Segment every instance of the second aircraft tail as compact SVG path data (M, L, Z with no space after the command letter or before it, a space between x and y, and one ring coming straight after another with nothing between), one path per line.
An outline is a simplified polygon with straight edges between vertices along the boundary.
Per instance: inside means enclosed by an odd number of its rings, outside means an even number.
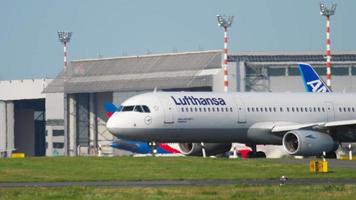
M322 79L313 68L310 64L306 64L302 63L304 64L298 64L298 67L302 76L305 88L307 92L321 92L323 93L328 92L332 92L332 91L325 83Z

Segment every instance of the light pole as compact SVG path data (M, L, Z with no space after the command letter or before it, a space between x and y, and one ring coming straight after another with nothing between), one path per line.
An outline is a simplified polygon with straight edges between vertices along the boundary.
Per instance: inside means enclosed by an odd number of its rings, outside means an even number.
M228 71L227 66L228 62L227 58L228 50L227 46L228 40L227 36L228 26L229 28L232 24L234 17L235 16L230 16L226 17L226 16L217 15L218 24L219 26L224 28L224 58L223 62L224 80L224 92L227 92L228 90Z
M70 41L72 33L71 32L59 31L58 32L58 36L59 40L64 46L64 66L63 81L63 85L64 105L64 141L65 139L64 143L65 155L69 156L69 146L68 141L73 141L69 139L68 128L68 106L67 95L65 91L66 78L67 74L67 68L68 64L67 59L67 43ZM72 151L71 154L73 154Z
M330 89L331 87L331 52L330 43L331 45L330 36L330 16L334 15L335 14L335 10L337 5L333 3L330 9L324 3L320 3L320 13L321 15L326 17L326 63L327 71L326 69L327 81L327 85Z
M64 46L64 68L65 72L67 68L67 43L70 42L71 37L72 33L73 32L58 31L58 34L59 40Z
M224 28L224 52L223 67L224 77L223 75L224 81L223 85L224 87L224 92L228 92L228 84L229 86L228 79L228 67L227 69L228 61L228 46L227 48L228 40L227 33L228 29L232 24L234 17L235 16L225 16L217 15L218 25L219 26ZM236 158L237 156L236 149L237 151L236 144L237 143L233 143L233 158ZM204 151L203 153L205 153Z

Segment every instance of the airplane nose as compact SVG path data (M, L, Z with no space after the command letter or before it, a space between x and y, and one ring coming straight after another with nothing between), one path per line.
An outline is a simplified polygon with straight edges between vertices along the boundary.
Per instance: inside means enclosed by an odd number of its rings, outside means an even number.
M112 133L116 132L115 131L115 121L116 121L115 117L116 119L115 112L108 120L106 124L106 128Z

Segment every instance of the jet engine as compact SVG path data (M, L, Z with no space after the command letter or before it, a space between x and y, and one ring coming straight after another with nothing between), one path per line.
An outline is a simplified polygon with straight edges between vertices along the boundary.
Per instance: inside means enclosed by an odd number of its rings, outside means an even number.
M330 135L320 132L308 130L294 130L286 133L283 138L282 142L285 150L291 155L310 156L318 156L322 155L325 150L326 153L334 151L338 148L338 145L333 139Z
M222 154L228 152L231 148L232 144L230 143L227 144L223 143L204 143L206 155L209 156L213 155L217 155ZM202 156L202 147L200 143L179 143L179 146L181 151L184 155L193 156Z

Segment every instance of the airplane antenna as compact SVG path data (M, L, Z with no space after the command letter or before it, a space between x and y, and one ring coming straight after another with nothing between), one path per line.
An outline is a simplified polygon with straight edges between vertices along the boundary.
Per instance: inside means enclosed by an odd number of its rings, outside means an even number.
M228 42L227 34L228 28L229 27L231 26L234 18L234 16L230 16L226 17L226 16L217 15L218 25L219 26L224 28L224 58L223 62L224 80L224 92L227 92L228 90L228 70L227 68L228 60L227 56L228 52L227 44Z
M153 93L156 93L157 91L157 86L156 86L153 91Z
M330 43L331 45L330 38L330 16L334 15L335 13L336 8L337 4L333 3L330 9L324 3L320 2L320 13L321 15L326 17L326 65L327 69L326 73L327 79L327 83L326 83L329 88L331 88L331 52Z

